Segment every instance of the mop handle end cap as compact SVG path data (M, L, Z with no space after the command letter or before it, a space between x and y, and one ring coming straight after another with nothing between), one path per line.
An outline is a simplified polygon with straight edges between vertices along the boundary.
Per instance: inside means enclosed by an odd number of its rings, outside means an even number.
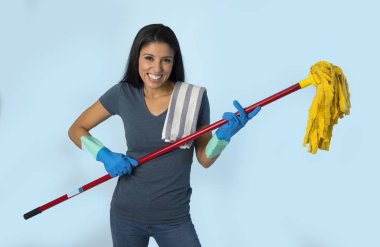
M25 216L23 216L25 220L29 219L29 218L33 217L38 214L42 212L39 208L37 208L25 214L23 215Z

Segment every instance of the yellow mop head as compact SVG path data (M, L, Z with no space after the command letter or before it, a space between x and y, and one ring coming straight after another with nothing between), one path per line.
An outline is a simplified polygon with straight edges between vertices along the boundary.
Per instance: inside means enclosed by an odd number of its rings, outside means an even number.
M305 87L311 83L316 87L316 93L309 111L309 116L303 145L305 146L309 143L308 151L314 154L316 153L318 148L322 150L329 150L330 142L332 135L333 126L338 123L338 118L342 118L346 115L349 115L351 106L349 89L346 78L341 69L337 66L325 61L320 61L311 67L311 70L308 78L300 82L301 87Z

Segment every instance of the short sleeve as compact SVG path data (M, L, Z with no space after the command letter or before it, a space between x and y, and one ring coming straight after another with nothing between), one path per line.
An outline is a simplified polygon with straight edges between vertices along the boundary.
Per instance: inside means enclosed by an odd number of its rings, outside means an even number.
M105 93L99 98L99 101L108 112L112 115L118 114L119 112L119 102L121 90L121 83L118 83L112 87Z
M203 126L211 124L210 123L210 107L207 94L207 91L205 90L202 97L202 100L199 112L198 120L197 124L197 128L199 128Z

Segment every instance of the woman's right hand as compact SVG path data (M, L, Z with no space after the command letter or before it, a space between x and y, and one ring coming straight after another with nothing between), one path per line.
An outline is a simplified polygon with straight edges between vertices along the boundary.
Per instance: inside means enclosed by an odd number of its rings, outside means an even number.
M216 132L216 136L217 136L219 140L223 140L229 142L232 136L236 134L239 130L245 126L247 122L253 118L261 109L261 107L260 106L256 107L253 111L248 114L245 111L238 101L234 100L233 104L239 112L239 116L232 112L228 112L224 113L223 118L224 120L228 120L228 122L220 127Z
M111 152L108 148L104 147L99 150L96 157L96 160L103 162L104 165L107 172L113 177L120 176L126 174L131 175L133 167L139 166L138 165L138 161L126 155L118 153Z

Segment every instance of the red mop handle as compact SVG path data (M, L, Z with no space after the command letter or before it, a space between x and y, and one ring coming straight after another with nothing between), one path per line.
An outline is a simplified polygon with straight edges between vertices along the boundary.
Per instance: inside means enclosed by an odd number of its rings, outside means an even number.
M222 119L201 129L168 145L137 160L139 165L146 163L146 162L166 153L196 138L202 135L207 132L211 131L219 127L227 122L227 120ZM75 190L37 208L25 214L24 215L24 219L28 219L56 205L73 197L98 185L112 178L109 174L107 174ZM244 109L248 113L254 110L258 106L262 107L268 104L289 94L301 89L300 85L301 84L297 83L277 93ZM234 113L238 115L238 112Z

